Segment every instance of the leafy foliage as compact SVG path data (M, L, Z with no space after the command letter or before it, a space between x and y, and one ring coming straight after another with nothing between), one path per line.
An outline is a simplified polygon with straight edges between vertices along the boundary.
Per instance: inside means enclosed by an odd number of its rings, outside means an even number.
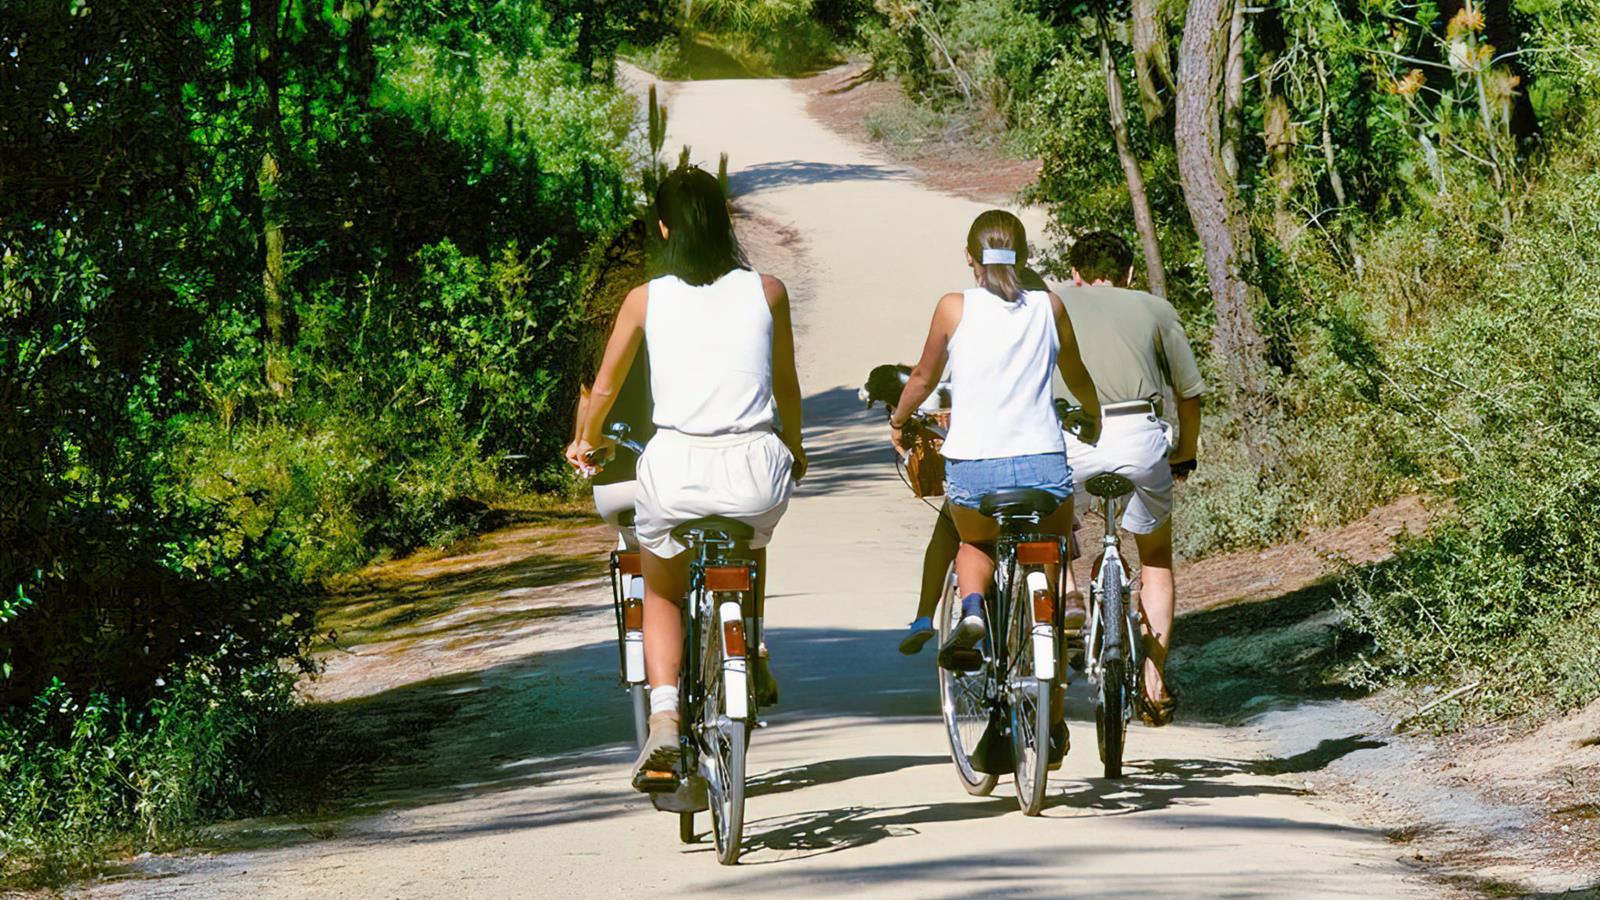
M576 375L570 365L591 258L634 213L632 107L604 75L617 42L660 26L652 4L613 4L602 14L534 2L400 4L233 1L178 10L152 1L104 5L26 0L7 6L0 44L0 466L0 727L17 755L0 758L0 775L17 789L0 808L7 853L52 852L109 831L134 828L148 837L211 813L250 810L250 765L241 748L287 696L278 684L303 663L318 580L387 552L449 538L476 524L496 493L549 482ZM264 160L279 171L272 201L287 245L283 286L290 326L271 350L292 391L269 389L263 298Z

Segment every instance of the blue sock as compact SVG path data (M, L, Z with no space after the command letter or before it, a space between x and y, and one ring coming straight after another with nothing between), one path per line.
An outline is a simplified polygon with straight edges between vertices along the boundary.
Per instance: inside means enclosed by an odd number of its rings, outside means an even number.
M918 631L933 630L933 625L931 617L924 616L916 618L909 626L911 631Z
M983 596L979 593L973 593L965 596L962 602L963 618L972 616L983 617Z

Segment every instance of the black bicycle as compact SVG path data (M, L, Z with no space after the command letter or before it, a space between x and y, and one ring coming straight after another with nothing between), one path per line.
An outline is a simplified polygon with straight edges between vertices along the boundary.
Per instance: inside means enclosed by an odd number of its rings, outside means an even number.
M1033 489L999 491L983 498L979 510L999 522L994 586L984 597L987 635L970 650L942 654L938 671L941 708L955 768L965 789L973 795L989 795L1003 772L1013 773L1019 806L1025 815L1037 815L1043 808L1051 759L1051 694L1062 675L1058 667L1063 629L1059 579L1065 552L1065 538L1038 531L1040 523L1057 509L1061 501L1047 492ZM961 618L961 598L953 577L949 577L939 613L939 643L943 647ZM928 415L914 415L908 427L921 428L940 438L944 434Z

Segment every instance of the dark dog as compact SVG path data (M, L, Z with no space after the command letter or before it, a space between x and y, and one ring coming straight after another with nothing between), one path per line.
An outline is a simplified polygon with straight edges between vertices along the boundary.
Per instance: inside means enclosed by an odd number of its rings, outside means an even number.
M874 367L857 395L869 408L876 403L881 403L890 411L897 407L912 369L909 365L887 364ZM939 408L948 409L950 405L950 392L948 387L941 385L936 390L935 395Z

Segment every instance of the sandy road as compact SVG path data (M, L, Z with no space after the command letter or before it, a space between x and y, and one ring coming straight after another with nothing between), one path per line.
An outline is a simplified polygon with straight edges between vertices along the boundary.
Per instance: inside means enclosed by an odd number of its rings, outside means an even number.
M784 699L752 744L746 856L738 868L719 868L707 843L679 845L674 818L656 813L626 786L625 701L616 692L605 588L590 582L569 602L593 608L556 640L533 641L478 671L419 688L418 696L499 697L448 739L433 739L426 783L444 787L371 799L371 812L320 831L290 824L271 848L147 863L149 878L95 886L94 893L139 895L571 897L854 893L875 896L951 897L960 895L1387 896L1436 893L1399 864L1385 837L1305 792L1294 776L1263 776L1262 751L1241 730L1185 725L1130 734L1131 777L1113 784L1094 777L1098 765L1083 687L1074 690L1072 754L1052 779L1049 806L1038 820L1021 817L1004 781L993 798L969 798L948 763L933 692L932 652L907 660L892 649L911 608L920 548L933 514L910 498L887 464L881 416L863 414L853 391L872 364L914 358L935 298L968 282L959 247L978 204L926 190L910 174L831 133L805 115L803 98L782 81L729 81L677 85L670 96L670 148L687 142L701 161L730 153L734 192L753 221L792 227L788 245L753 239L757 266L778 267L794 295L813 473L798 494L772 548L769 626Z

